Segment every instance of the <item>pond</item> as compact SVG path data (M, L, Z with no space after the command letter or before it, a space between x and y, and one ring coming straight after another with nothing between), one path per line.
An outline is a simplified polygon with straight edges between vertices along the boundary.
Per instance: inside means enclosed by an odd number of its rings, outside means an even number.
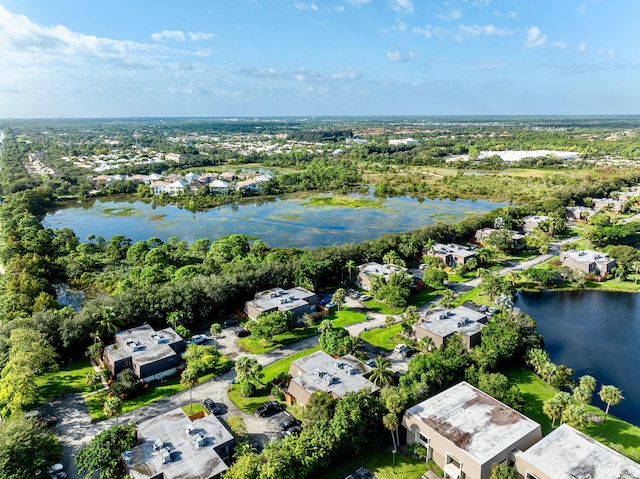
M307 248L360 242L380 237L383 233L410 231L439 221L453 223L475 213L486 213L505 204L479 200L446 200L416 199L408 196L400 197L377 198L372 195L316 195L246 199L196 213L170 205L158 206L135 199L95 199L63 205L59 210L46 216L42 225L54 229L70 227L82 241L91 234L109 239L113 236L121 234L135 241L156 237L165 241L174 235L191 243L201 238L215 239L235 233L261 239L268 245L274 247L296 247Z
M543 335L546 349L554 363L563 364L574 369L576 378L588 374L596 378L598 382L593 404L605 408L597 394L602 384L611 384L621 389L625 398L620 404L611 407L610 413L635 425L640 425L640 382L638 376L640 361L640 294L598 291L555 292L545 291L540 293L518 293L516 303L521 310L536 319L539 332Z

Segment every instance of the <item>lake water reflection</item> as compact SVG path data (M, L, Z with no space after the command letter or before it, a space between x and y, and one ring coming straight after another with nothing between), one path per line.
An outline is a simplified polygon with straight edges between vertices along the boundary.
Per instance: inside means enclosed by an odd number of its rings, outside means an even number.
M121 234L135 241L156 237L165 240L174 235L190 243L201 238L216 239L236 232L258 238L275 247L310 247L359 242L379 237L386 232L410 231L438 221L455 222L473 213L485 213L505 204L478 200L418 200L409 196L380 199L365 195L361 198L373 199L380 202L380 207L363 207L357 208L307 205L310 197L284 197L247 199L196 213L170 205L153 207L151 203L134 200L97 199L67 205L44 219L43 224L52 229L70 227L82 241L90 234L107 238Z
M593 403L604 408L597 395L601 384L611 384L621 388L625 400L610 409L612 414L633 424L640 425L640 349L638 345L640 338L640 294L606 292L602 291L552 292L546 291L539 293L518 293L516 304L521 310L536 319L539 332L543 335L546 349L554 363L567 365L575 370L575 378L588 373L596 378L598 385Z

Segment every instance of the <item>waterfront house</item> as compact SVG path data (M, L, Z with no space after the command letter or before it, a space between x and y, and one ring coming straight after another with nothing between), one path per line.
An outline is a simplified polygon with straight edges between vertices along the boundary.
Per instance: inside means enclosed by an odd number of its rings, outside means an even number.
M541 439L542 433L540 425L513 409L495 399L466 382L462 382L406 410L401 423L407 431L407 444L418 443L427 450L427 459L432 459L444 472L444 477L451 479L490 479L492 465L503 463L511 464L514 460L514 451L525 451Z
M560 259L562 265L582 271L587 274L598 276L603 276L612 272L616 265L615 259L611 258L607 253L590 250L570 250L561 252Z
M606 446L578 431L567 424L563 424L525 451L515 453L515 468L523 479L557 479L561 478L592 479L640 479L640 465Z
M466 349L469 350L474 346L480 344L481 338L481 330L488 320L487 313L478 311L463 306L459 306L448 311L440 308L427 311L424 315L421 314L419 319L415 326L414 331L416 338L430 337L436 347L442 346L450 338L454 335L459 334L462 339Z

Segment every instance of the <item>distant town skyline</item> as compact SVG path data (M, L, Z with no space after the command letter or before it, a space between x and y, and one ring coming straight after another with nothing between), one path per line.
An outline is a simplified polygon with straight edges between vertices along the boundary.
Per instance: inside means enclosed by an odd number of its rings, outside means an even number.
M0 0L0 118L176 116L325 116L410 115L575 115L640 113L640 56L635 21L640 5L636 0L434 0L192 0L182 3L154 0L91 2L84 0Z

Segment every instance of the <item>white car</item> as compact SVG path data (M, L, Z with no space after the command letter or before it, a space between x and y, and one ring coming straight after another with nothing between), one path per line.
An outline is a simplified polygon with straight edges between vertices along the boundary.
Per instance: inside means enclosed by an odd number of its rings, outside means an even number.
M198 334L197 335L193 335L189 341L187 342L190 344L199 344L208 338L204 335Z
M395 351L399 352L403 349L408 347L404 344L402 343L398 343L394 348Z

